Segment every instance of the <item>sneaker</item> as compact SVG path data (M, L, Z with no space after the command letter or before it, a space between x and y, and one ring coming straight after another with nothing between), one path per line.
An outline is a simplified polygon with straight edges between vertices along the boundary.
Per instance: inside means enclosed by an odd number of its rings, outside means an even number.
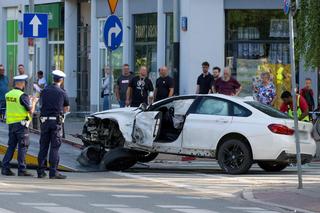
M18 172L18 176L22 176L31 177L34 175L26 171L20 171L22 172Z
M48 175L44 172L39 174L38 173L38 178L46 178L47 176Z
M68 177L66 176L61 174L57 174L54 176L48 177L51 179L65 179Z
M7 176L15 176L15 173L13 172L9 169L5 170L2 170L1 173L2 175Z

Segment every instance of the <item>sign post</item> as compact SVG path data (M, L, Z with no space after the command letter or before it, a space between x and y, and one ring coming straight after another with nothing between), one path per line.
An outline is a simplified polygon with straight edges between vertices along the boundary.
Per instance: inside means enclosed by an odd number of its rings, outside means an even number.
M294 21L293 17L296 11L298 4L294 1L296 0L289 1L291 0L286 0L284 1L285 5L284 11L289 15L289 28L290 46L290 50L291 72L291 81L292 87L291 92L293 99L293 107L294 123L294 127L296 146L296 154L298 178L298 189L302 189L303 187L302 175L301 158L301 154L300 141L298 125L297 107L296 90L295 92L296 86L295 64L295 60L294 39ZM288 9L285 8L288 7Z
M109 16L106 21L104 28L104 41L105 45L108 50L108 65L110 69L109 80L109 86L110 84L109 91L109 109L111 109L112 94L113 74L112 55L112 51L116 50L121 45L123 36L123 29L122 24L118 16L113 15L116 9L117 4L119 0L108 0L110 10L112 15Z

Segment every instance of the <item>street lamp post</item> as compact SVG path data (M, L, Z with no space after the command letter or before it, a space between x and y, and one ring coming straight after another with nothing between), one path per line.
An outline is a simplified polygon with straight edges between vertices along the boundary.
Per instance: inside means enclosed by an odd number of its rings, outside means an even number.
M298 7L298 0L295 1L293 0L290 2L289 19L289 26L290 48L291 70L291 79L292 87L291 92L293 99L293 104L294 126L294 132L296 144L296 154L298 178L298 189L302 189L303 187L302 177L301 156L300 142L298 124L297 107L296 90L295 92L296 86L295 64L295 60L294 39L294 16Z

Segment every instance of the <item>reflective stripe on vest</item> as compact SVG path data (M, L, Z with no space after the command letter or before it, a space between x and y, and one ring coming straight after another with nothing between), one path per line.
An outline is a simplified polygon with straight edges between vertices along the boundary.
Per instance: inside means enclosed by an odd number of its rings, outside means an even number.
M21 105L20 101L20 97L24 94L21 90L15 89L12 90L6 94L6 123L9 124L16 123L20 122L24 120L31 120L31 117L23 105Z
M300 106L300 95L298 95L297 102L297 117L299 118L302 114L302 112ZM288 107L288 115L290 118L294 118L293 114L293 110L291 109L290 105L286 106ZM309 116L307 116L303 118L302 121L304 121L309 122L310 120L309 121Z

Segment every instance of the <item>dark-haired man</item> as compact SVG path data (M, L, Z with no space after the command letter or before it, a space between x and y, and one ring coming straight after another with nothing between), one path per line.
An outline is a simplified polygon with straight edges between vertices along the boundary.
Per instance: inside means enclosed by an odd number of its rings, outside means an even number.
M202 65L202 74L198 77L197 82L196 94L207 94L211 92L212 86L213 76L210 74L209 69L210 66L208 62L203 62Z
M212 81L212 87L211 89L213 93L214 90L215 82L220 78L221 68L219 67L214 67L212 71L213 80Z
M121 108L125 107L126 95L129 83L134 76L130 73L129 65L128 64L124 64L122 70L122 75L118 78L115 89L115 92L118 103L119 101L120 108Z
M306 101L302 96L297 94L296 96L297 104L297 114L298 120L307 122L309 121L309 117L308 115L309 111L308 109L308 105ZM293 118L293 101L291 93L288 91L286 91L282 93L281 98L283 102L280 108L280 111L286 113L291 118Z

